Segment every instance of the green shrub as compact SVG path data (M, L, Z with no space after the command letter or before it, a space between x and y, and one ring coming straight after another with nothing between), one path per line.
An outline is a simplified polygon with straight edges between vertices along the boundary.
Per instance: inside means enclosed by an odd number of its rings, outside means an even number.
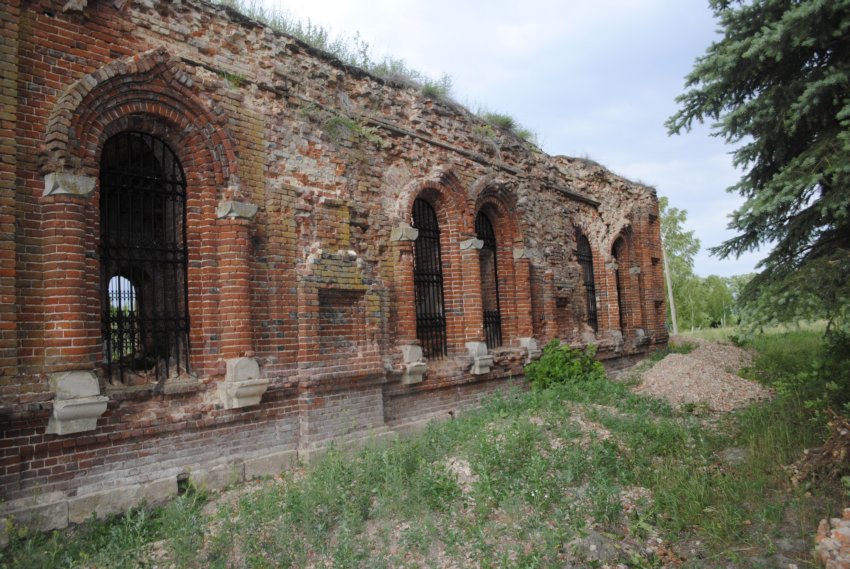
M567 384L599 381L605 379L605 373L602 364L595 359L596 347L592 345L585 350L572 349L567 345L562 346L558 340L554 340L546 346L540 359L525 366L526 377L533 387L543 389L559 384Z

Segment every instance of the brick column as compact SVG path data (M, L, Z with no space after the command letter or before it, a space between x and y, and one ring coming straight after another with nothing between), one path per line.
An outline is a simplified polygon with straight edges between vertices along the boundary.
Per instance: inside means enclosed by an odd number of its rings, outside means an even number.
M107 409L108 397L100 395L98 381L94 372L100 347L99 316L89 312L86 302L87 273L85 239L88 222L84 208L96 185L95 178L58 172L46 174L42 211L42 224L44 260L44 366L54 398L52 411L46 430L48 434L64 435L96 429L98 419Z
M15 283L16 279L15 260L15 229L16 151L15 130L17 119L18 39L18 20L20 16L20 1L8 1L0 16L0 107L4 110L0 114L0 159L0 377L14 377L16 373L17 357L16 300ZM0 398L5 393L0 379Z
M544 324L543 329L545 338L547 342L558 337L558 333L556 315L557 307L554 280L554 272L550 269L546 269L543 276L543 294Z
M393 251L396 293L395 297L396 343L402 355L402 384L413 384L421 382L427 369L421 348L416 337L416 318L415 295L413 273L414 243L419 234L418 230L405 223L400 223L391 231L391 240Z
M516 293L515 303L516 307L517 336L521 338L531 338L533 334L532 305L531 290L531 263L530 254L528 250L524 248L515 248L513 252L514 268L516 283L515 287Z
M219 385L219 395L222 405L228 409L258 405L269 384L268 378L261 378L259 366L254 357L252 342L250 282L250 256L251 252L250 229L252 220L258 209L256 205L231 201L222 201L217 208L217 224L219 243L218 257L220 281L220 292L219 315L221 326L221 354L226 362L225 380Z
M226 359L251 355L253 351L252 344L250 284L250 266L251 244L250 229L253 218L257 211L257 205L229 201L219 203L217 211L217 227L219 243L218 255L220 282L220 292L219 315L221 326L221 356Z
M406 345L416 343L416 320L415 297L413 274L414 244L419 231L404 222L394 227L391 233L392 254L394 262L395 301L396 341L397 345Z
M466 342L485 342L482 296L482 291L480 271L480 252L483 247L483 241L476 238L471 238L460 242L460 255L463 278L462 304L463 308L464 337Z
M85 237L88 222L84 208L96 185L95 178L58 172L45 175L45 188L41 206L44 261L44 366L47 373L74 370L94 370L99 349L98 315L89 313L86 290L88 275L86 270Z

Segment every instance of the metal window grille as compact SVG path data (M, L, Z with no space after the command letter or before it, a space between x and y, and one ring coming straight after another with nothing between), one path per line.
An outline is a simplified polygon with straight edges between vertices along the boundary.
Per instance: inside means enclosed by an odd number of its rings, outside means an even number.
M578 239L577 252L577 259L582 269L583 283L585 288L588 324L592 327L594 331L598 331L598 321L593 263L592 254L589 242L585 235L580 235Z
M101 278L102 329L104 362L110 382L139 383L158 381L189 371L189 331L187 273L188 259L186 241L186 183L182 167L172 150L161 140L145 133L123 132L109 139L103 147L100 172Z
M618 311L620 326L621 331L625 329L625 320L623 296L624 288L622 280L623 273L621 272L620 265L623 260L622 251L623 253L624 242L622 239L618 239L613 248L612 253L616 263L617 263L617 268L615 271L615 280L617 297Z
M502 345L501 317L499 299L497 259L497 244L494 229L489 219L482 211L476 215L475 226L477 238L483 241L483 246L479 253L484 327L487 348L491 349Z
M440 251L440 232L436 214L432 206L424 199L415 199L413 207L413 227L419 231L414 248L414 279L417 337L421 342L424 356L430 358L441 358L447 355L447 335L444 303L442 265Z

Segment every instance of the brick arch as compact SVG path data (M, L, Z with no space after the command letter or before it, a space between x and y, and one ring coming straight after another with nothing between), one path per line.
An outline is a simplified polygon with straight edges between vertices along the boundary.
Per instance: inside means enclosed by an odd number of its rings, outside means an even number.
M483 209L490 213L497 237L509 239L512 244L517 247L522 247L524 243L524 236L527 232L528 226L528 221L522 214L518 206L518 200L512 184L498 179L494 176L486 176L477 180L471 187L471 195L474 205L472 209L474 214Z
M639 274L632 274L632 268L636 266L636 255L632 229L630 225L626 225L615 235L610 244L609 254L612 262L616 262L618 266L612 275L613 290L610 297L616 299L617 317L620 328L625 335L637 328L643 327L643 315L640 303L641 293L641 279Z
M517 206L518 201L512 184L497 179L493 176L488 176L478 180L471 189L473 200L473 218L484 211L493 226L496 237L500 311L502 318L502 346L518 346L523 339L531 338L533 334L531 269L530 254L525 248L525 235L527 227L527 220Z
M100 150L107 137L134 125L164 138L181 137L181 147L173 147L184 166L204 173L203 185L232 185L238 174L233 142L220 123L200 99L191 79L170 56L163 47L134 57L115 61L73 83L59 98L49 118L45 135L45 172L67 171L94 177L98 174Z
M405 222L409 222L415 199L420 198L426 199L435 208L441 227L444 223L453 224L462 234L468 234L472 229L471 213L468 211L461 182L453 171L440 169L425 178L413 181L403 188L397 201L398 209L395 213L398 218Z

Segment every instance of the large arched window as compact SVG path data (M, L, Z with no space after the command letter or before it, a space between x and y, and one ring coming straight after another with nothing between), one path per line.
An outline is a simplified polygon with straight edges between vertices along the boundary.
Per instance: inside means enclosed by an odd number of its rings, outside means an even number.
M593 262L591 248L588 239L583 235L579 235L577 246L577 258L582 270L582 277L585 290L587 317L588 324L592 327L594 331L598 331L598 322Z
M425 200L419 198L414 200L412 226L419 231L414 248L414 278L417 337L421 343L424 356L430 358L441 358L447 354L447 331L444 304L442 264L440 250L440 233L436 213L431 205Z
M156 381L175 376L189 370L186 220L186 183L182 167L172 150L160 139L140 132L122 132L107 140L103 149L100 171L101 282L102 330L104 361L110 381L136 384Z
M616 289L617 295L618 311L620 326L620 330L625 330L625 305L623 296L626 288L623 280L627 272L628 268L623 266L626 262L625 242L623 238L618 238L612 249L612 254L616 263L615 276Z
M479 212L476 217L475 224L477 238L483 241L483 246L479 253L480 276L482 295L483 317L485 335L487 347L491 349L502 345L501 312L500 313L498 278L497 261L497 244L494 229L487 215L483 212Z

